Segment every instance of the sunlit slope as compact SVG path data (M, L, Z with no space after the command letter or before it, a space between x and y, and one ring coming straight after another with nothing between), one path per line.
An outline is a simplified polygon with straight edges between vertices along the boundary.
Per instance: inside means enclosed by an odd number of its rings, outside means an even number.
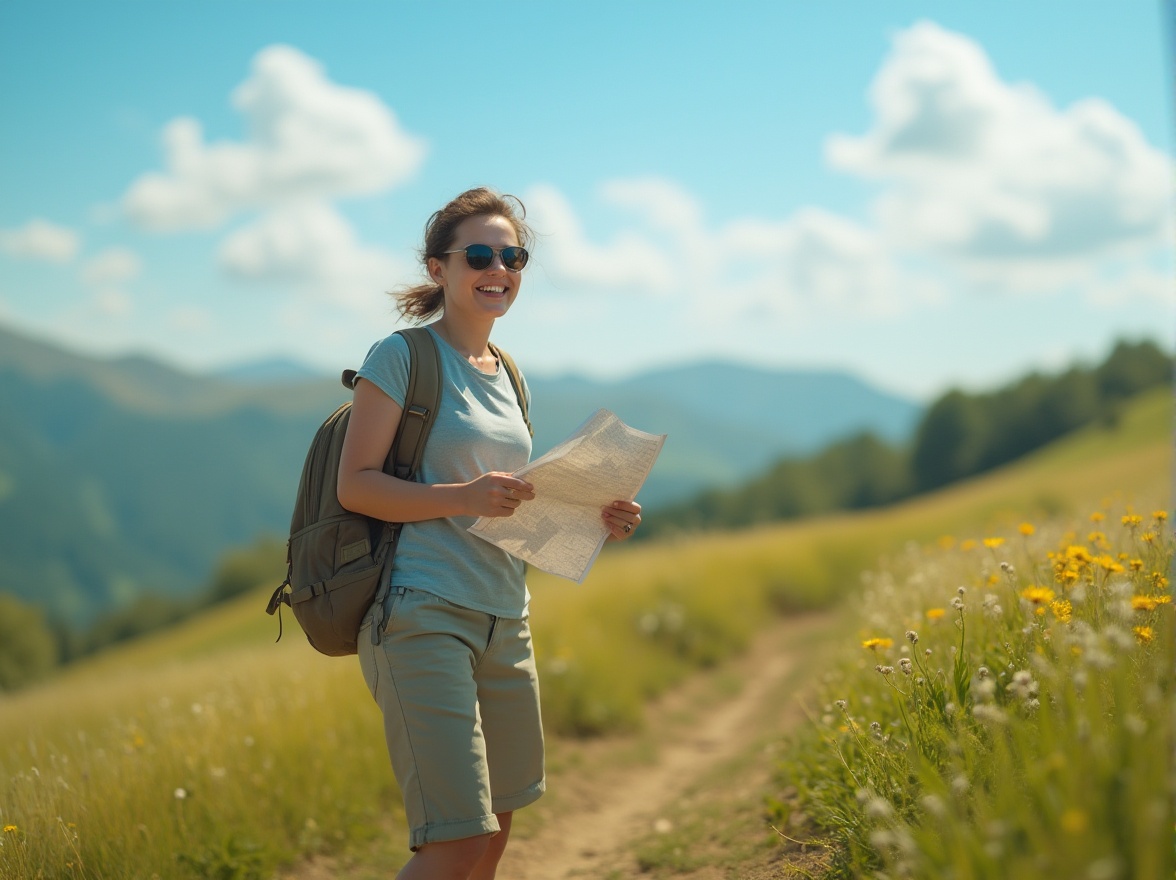
M532 572L529 581L539 605L560 605L587 592L621 590L639 580L674 578L676 570L708 558L718 562L752 552L778 558L782 566L852 544L877 555L895 541L932 539L947 533L963 537L1033 518L1101 503L1104 497L1115 496L1143 507L1168 506L1171 486L1173 397L1166 389L1140 397L1126 408L1115 427L1091 426L1020 461L990 473L890 507L762 526L736 533L702 534L604 552L585 585L579 587L540 572ZM312 653L291 615L285 612L285 637L275 646L279 623L262 612L271 585L182 624L109 651L64 673L65 680L112 674L119 669L190 663L201 656L246 648L275 652Z

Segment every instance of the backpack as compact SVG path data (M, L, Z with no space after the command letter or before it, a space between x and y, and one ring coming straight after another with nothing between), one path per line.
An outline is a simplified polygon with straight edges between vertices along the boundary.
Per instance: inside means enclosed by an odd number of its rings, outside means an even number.
M287 577L272 595L265 610L272 615L288 604L312 646L329 657L356 654L359 628L369 608L382 597L383 587L389 582L391 565L403 524L385 522L342 508L337 497L337 473L352 403L346 401L318 429L306 457L297 492L287 545ZM441 396L441 360L431 333L422 326L397 331L409 344L410 366L406 398L395 438L384 465L385 472L407 481L417 477L427 439L437 414ZM533 435L518 369L508 354L492 345L491 349L507 372L529 432ZM345 387L353 390L357 381L356 370L346 370L341 377ZM378 640L379 631L373 630L373 640ZM282 634L280 612L278 641Z

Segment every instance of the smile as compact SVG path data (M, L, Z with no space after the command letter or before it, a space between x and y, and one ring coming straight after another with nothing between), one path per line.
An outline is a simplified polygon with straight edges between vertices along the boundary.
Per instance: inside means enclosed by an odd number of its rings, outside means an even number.
M503 286L484 286L476 288L480 293L495 295L500 295L506 293L506 288Z

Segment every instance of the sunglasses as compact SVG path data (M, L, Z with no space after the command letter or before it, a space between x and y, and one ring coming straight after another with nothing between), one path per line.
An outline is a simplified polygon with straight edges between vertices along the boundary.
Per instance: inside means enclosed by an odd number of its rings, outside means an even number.
M445 251L443 254L464 253L467 265L474 270L483 270L489 267L494 259L495 255L500 255L503 264L506 269L517 272L522 270L526 266L529 259L529 253L525 248L518 246L510 246L497 249L485 244L473 244L461 249Z

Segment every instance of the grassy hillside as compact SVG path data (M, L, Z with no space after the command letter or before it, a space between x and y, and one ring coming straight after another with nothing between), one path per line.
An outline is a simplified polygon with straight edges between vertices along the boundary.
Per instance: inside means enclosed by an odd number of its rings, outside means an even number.
M7 829L0 855L0 876L31 877L30 865L55 865L59 876L267 876L274 865L317 852L350 850L375 837L385 816L396 815L398 799L383 749L378 716L353 659L327 659L312 652L289 618L286 638L275 647L276 624L262 613L264 588L210 614L78 665L50 683L0 700L0 823ZM930 541L946 533L976 539L1029 518L1088 509L1111 496L1149 510L1170 502L1172 399L1166 391L1138 399L1115 428L1090 428L1010 467L893 508L613 550L602 555L585 585L579 587L538 573L532 577L535 640L544 688L545 722L552 733L591 734L637 725L642 704L677 680L738 650L771 612L827 605L857 590L861 571L913 541Z

